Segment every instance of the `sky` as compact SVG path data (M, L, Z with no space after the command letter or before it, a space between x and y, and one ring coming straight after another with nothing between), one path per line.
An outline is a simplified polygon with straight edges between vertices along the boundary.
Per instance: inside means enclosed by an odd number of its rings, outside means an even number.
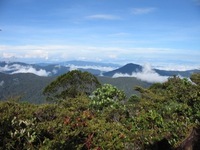
M73 60L78 60L104 62L123 64L130 63L148 63L159 66L165 65L174 66L191 66L200 67L200 0L168 0L164 1L158 0L0 0L0 61L46 62L55 62Z

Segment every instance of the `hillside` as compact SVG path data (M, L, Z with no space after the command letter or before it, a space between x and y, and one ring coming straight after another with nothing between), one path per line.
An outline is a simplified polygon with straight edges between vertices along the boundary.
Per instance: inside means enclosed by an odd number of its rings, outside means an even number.
M23 73L10 75L6 74L0 73L0 99L3 100L10 99L8 98L14 97L21 96L21 100L24 101L32 102L37 103L43 103L45 99L45 98L42 94L42 92L43 88L49 84L54 78L52 77L43 77L28 73Z
M45 98L42 93L43 89L51 82L57 77L43 77L28 73L23 73L10 75L2 73L0 73L0 98L1 100L5 100L11 97L20 96L22 96L21 100L23 101L27 101L35 103L41 103L45 102ZM129 96L136 93L138 93L133 90L134 86L138 86L147 87L151 84L142 81L135 78L116 78L102 77L98 77L99 82L102 84L106 83L111 84L122 90L124 90L128 97Z

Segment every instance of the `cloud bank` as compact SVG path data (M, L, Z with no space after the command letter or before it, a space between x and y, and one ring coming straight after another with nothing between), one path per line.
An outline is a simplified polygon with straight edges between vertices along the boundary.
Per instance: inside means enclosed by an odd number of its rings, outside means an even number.
M89 65L83 66L69 65L65 66L68 67L70 67L70 71L80 69L80 68L83 69L92 69L99 70L104 72L105 70L105 72L115 70L113 69L117 69L112 67L98 66L87 66Z
M50 72L46 72L48 71L42 69L38 70L37 70L31 66L23 66L18 64L15 64L11 65L5 65L4 67L0 67L0 72L8 72L8 71L12 73L10 74L25 73L31 73L35 74L39 76L47 76L51 73Z
M156 66L154 67L157 69L171 71L181 71L194 70L195 69L200 70L200 65L194 65L196 64L190 65L179 65L175 64L177 65L170 65Z
M57 45L51 44L49 45L42 45L38 46L34 45L18 45L14 46L4 45L0 45L0 60L5 61L17 61L33 63L40 62L54 62L52 63L59 62L69 60L77 60L105 62L120 63L120 64L129 63L134 60L138 63L148 62L155 65L159 65L162 63L169 64L169 62L176 64L180 61L182 65L188 65L193 66L199 64L199 51L193 51L192 54L190 50L172 49L168 48L140 47L131 48L133 47L126 47L126 48L119 46L120 47L112 46L99 46L81 45L83 44L75 45Z
M145 64L143 67L143 70L140 72L133 72L131 75L127 74L117 73L113 75L113 78L122 77L135 77L140 80L145 81L150 83L154 83L158 82L162 83L166 81L167 81L168 77L169 76L161 76L153 70L149 64Z

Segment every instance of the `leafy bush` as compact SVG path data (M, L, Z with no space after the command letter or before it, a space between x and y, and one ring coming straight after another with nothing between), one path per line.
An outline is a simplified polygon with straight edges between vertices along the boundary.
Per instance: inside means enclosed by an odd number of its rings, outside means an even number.
M103 86L95 90L91 96L91 102L90 106L94 109L99 110L103 110L105 108L109 107L113 108L114 107L116 108L120 106L119 102L125 101L126 96L125 95L123 91L119 90L115 87L109 84L104 84Z
M156 141L162 140L163 139L167 139L172 146L175 147L180 143L191 130L195 126L199 124L199 105L200 103L199 86L195 85L186 79L181 79L178 77L172 77L166 82L162 84L153 84L150 88L146 89L140 88L142 87L137 87L137 90L141 92L141 98L139 102L132 107L132 111L133 116L131 121L132 125L133 136L137 136L138 140L143 142L139 143L144 146L147 145L152 144Z
M96 113L89 110L89 104L90 100L86 97L83 96L75 98L69 99L66 101L61 101L56 104L52 104L36 105L23 103L11 102L0 102L0 109L2 113L0 115L1 118L0 123L0 141L1 139L0 149L68 149L123 149L125 145L127 131L123 125L111 122L107 122L106 118L102 117L101 115Z

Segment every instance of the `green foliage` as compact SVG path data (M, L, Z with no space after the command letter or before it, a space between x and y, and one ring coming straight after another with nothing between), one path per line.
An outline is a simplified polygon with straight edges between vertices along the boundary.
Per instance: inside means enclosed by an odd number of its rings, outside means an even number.
M52 100L54 101L59 99L74 98L82 94L90 95L96 88L100 86L100 84L96 77L93 75L87 72L83 72L76 70L74 70L60 76L54 81L49 84L44 90L43 93L47 96L47 100Z
M195 73L191 75L190 79L195 83L200 86L200 73Z
M140 88L142 87L137 87L137 90L141 92L141 98L139 102L132 107L132 113L134 116L130 122L132 122L132 126L133 136L137 136L139 141L143 141L138 144L144 145L148 145L165 138L175 147L184 139L193 126L199 125L199 112L200 108L199 106L200 102L199 87L193 84L186 79L181 79L178 77L173 77L168 79L168 81L162 84L153 84L150 88L146 89Z
M53 81L56 80L56 77L43 77L32 74L15 74L11 75L0 73L0 83L2 80L2 86L0 86L0 100L7 100L13 97L20 96L20 101L27 101L31 103L37 104L41 104L46 102L46 97L43 93L44 88L48 85ZM149 84L140 80L138 80L135 78L111 78L100 76L97 77L101 84L109 83L115 86L121 90L124 90L127 96L128 97L129 97L133 94L137 94L131 87L134 85L142 86L143 87L147 87L152 84Z
M108 107L115 108L113 107L118 108L120 104L119 103L125 100L126 97L123 91L119 90L115 87L109 84L104 84L103 86L95 90L91 96L91 107L94 109L99 110L103 110L103 109Z
M131 88L131 87L140 86L146 88L150 86L151 85L153 84L139 80L138 79L133 77L129 78L125 77L113 78L102 76L98 76L98 80L100 81L102 85L105 84L110 84L116 87L120 90L123 90L125 93L127 97L129 97L133 94L134 94L138 95L139 93Z
M133 94L128 100L129 103L136 103L140 101L140 99L137 95Z
M200 100L199 85L191 83L189 80L176 77L171 77L167 82L160 84L155 84L147 89L139 87L135 88L141 93L141 97L134 95L127 101L124 93L111 85L105 85L94 91L91 98L86 95L81 95L73 97L67 97L67 100L60 100L56 103L39 105L35 105L27 103L22 103L12 100L13 101L0 102L0 149L75 149L87 150L92 149L140 149L149 149L152 144L166 138L173 148L177 147L186 137L192 129L200 124ZM65 78L59 80L65 81ZM59 82L55 82L57 85Z
M1 116L0 125L0 149L48 149L52 150L57 149L124 149L127 138L127 130L122 124L118 124L111 122L107 122L106 118L99 114L92 111L88 109L90 100L86 97L82 96L75 98L69 99L66 101L61 101L56 104L32 105L32 104L12 102L0 102L0 118Z

